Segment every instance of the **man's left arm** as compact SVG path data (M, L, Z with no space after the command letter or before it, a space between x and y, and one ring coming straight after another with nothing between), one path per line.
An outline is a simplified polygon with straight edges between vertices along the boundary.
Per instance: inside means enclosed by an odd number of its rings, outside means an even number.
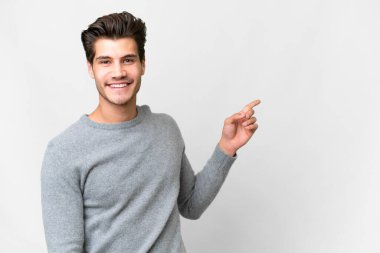
M260 100L255 100L244 107L243 110L225 119L222 135L220 141L216 146L213 153L202 170L196 176L186 155L184 147L182 158L180 184L180 192L177 201L180 213L183 217L191 219L198 219L210 204L216 196L222 185L227 175L229 170L233 163L237 158L237 150L247 143L258 127L255 117L252 117L254 113L252 108L260 103Z

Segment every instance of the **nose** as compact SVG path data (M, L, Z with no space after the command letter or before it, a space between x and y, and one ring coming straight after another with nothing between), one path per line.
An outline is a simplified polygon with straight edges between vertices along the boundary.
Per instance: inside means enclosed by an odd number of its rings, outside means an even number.
M120 79L125 77L126 76L126 72L122 65L120 64L115 64L113 70L112 77L115 79Z

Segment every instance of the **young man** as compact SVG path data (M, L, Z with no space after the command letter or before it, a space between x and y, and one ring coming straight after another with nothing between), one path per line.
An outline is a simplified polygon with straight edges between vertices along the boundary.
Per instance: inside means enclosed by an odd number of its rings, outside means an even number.
M86 53L89 74L95 81L99 96L99 104L91 114L84 114L68 128L49 142L45 154L41 173L43 218L47 245L49 252L89 252L93 253L116 252L185 252L180 229L180 214L185 218L198 219L215 197L223 183L230 168L237 157L236 151L248 142L258 127L252 108L260 103L258 99L250 103L241 111L225 119L221 138L202 171L195 175L185 153L185 144L178 126L172 117L163 113L153 113L148 105L136 106L136 98L145 69L144 49L146 29L143 21L126 12L112 14L99 18L82 33L82 42Z

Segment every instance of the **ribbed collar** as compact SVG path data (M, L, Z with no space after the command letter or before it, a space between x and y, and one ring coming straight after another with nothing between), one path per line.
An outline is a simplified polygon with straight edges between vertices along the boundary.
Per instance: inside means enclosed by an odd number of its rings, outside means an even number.
M113 130L114 129L122 129L131 127L136 125L143 121L146 117L150 115L151 113L150 107L147 105L141 105L143 106L136 105L137 112L137 116L134 118L130 120L122 122L116 123L99 123L92 120L88 117L88 114L84 114L80 117L79 121L91 127L96 128Z

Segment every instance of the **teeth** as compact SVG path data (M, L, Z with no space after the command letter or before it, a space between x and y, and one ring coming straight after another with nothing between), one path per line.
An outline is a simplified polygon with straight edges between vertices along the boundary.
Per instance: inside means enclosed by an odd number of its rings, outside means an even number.
M113 88L120 88L125 87L128 85L125 83L121 84L111 84L110 86Z

